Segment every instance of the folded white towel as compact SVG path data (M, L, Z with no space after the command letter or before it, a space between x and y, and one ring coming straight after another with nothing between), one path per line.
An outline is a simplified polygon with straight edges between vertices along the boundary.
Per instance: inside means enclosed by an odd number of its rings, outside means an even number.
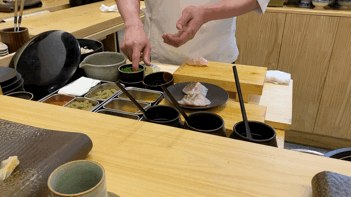
M289 73L284 72L276 70L269 70L268 72L267 70L265 82L269 82L271 83L278 84L289 85L291 78L291 74Z
M118 12L117 5L109 6L111 7L105 6L103 3L100 8L101 11L104 12Z
M58 94L62 94L76 96L81 96L88 92L90 89L91 88L95 86L101 82L100 80L91 79L91 78L82 77L77 80L62 88L58 91Z

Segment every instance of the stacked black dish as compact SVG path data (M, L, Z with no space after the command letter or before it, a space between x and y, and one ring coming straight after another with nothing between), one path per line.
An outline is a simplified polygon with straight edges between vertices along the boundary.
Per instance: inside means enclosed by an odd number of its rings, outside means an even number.
M20 91L24 91L24 81L20 73L18 73L15 69L6 67L0 67L0 84L3 94L5 95L9 94L13 92Z

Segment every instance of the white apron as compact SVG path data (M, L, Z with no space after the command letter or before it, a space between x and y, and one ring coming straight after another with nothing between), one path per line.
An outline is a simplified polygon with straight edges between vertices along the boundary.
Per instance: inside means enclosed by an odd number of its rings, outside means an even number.
M219 0L144 0L146 8L144 10L146 17L144 27L146 34L150 40L151 48L151 60L154 62L167 63L169 64L180 65L190 57L203 57L209 61L213 61L231 63L237 59L239 52L236 43L235 35L236 21L236 17L222 20L211 21L203 25L192 40L177 48L164 43L162 36L165 33L177 33L176 23L181 16L182 10L186 7L192 5L197 6L207 4L211 4L221 1Z

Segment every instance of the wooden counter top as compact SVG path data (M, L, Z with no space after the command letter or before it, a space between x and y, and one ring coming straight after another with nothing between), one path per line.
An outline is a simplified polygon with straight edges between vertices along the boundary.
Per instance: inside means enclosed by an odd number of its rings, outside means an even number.
M0 95L0 118L7 120L42 128L85 133L93 140L93 148L87 159L99 162L106 169L107 185L108 190L122 196L144 197L153 196L183 196L196 197L211 196L215 197L224 196L246 196L275 196L279 197L286 196L311 196L311 180L314 175L324 170L328 170L351 176L351 163L349 162L255 144L160 125L62 107Z
M332 16L347 17L351 17L351 11L349 10L343 10L331 8L326 9L322 9L308 8L303 8L299 7L296 5L285 5L282 7L267 7L266 12L271 13L280 13L299 14L313 15L324 16Z
M40 7L26 9L23 11L23 15L39 12L47 10L51 12L52 12L68 8L70 8L69 0L41 0L43 5ZM12 17L15 15L12 13L4 12L0 12L0 20L1 20ZM3 4L3 1L1 1L0 4ZM24 18L23 21L25 20Z
M77 38L82 38L112 27L115 26L124 24L122 18L118 12L112 12L104 13L100 11L101 4L105 4L107 6L111 6L117 4L112 0L104 0L106 1L93 3L81 6L74 7L50 13L46 13L41 15L35 16L30 17L23 20L21 26L29 29L30 37L46 31L53 30L62 30L70 33ZM0 29L14 26L13 23L0 23ZM144 19L144 13L140 11L140 15L143 21Z

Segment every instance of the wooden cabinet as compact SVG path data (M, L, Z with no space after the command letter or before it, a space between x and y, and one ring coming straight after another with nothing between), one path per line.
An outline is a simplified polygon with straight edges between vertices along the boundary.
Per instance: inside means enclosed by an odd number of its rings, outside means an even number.
M286 14L278 13L267 13L262 15L252 12L241 16L237 18L236 39L239 50L239 55L237 61L238 64L261 66L266 67L270 70L277 69L280 49L282 40L284 25Z
M331 10L320 11L308 9L294 8L267 8L266 14L260 15L253 12L237 17L237 32L236 37L240 54L237 62L244 65L263 66L271 70L276 69L290 73L294 82L293 97L292 124L290 130L299 131L299 135L306 133L345 139L351 139L351 40L351 12Z

